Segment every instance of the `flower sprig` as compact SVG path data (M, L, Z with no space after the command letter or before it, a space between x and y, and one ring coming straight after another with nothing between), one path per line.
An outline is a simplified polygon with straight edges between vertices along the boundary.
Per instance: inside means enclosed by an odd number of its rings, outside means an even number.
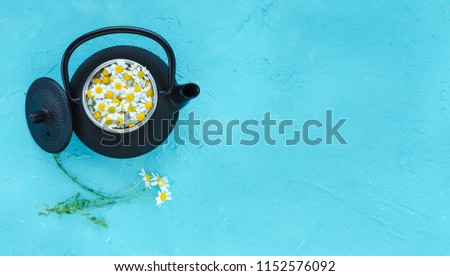
M168 189L170 186L168 178L159 176L157 173L148 173L142 168L140 174L142 178L126 189L110 195L100 191L95 190L79 182L77 178L70 175L66 169L64 168L59 160L59 154L54 156L54 160L63 173L86 192L90 194L92 198L85 198L79 193L63 201L56 203L54 207L50 207L47 203L36 207L40 210L39 215L44 216L48 216L52 214L56 214L60 217L64 215L77 215L93 223L102 227L108 228L108 225L103 217L98 217L90 213L96 209L150 198L155 199L157 207L161 207L163 203L172 199L171 193ZM148 195L154 187L159 188L157 196Z

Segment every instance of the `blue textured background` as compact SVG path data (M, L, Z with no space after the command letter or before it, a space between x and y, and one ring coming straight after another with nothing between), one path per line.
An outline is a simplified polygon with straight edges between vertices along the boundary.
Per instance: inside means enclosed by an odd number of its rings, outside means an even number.
M307 254L450 255L449 117L450 41L450 1L194 1L181 1L99 1L97 5L84 1L3 1L0 5L0 116L1 120L0 145L0 255L168 255ZM126 160L114 160L92 153L75 136L61 157L64 165L84 182L113 191L133 182L142 166L155 169L171 178L174 200L159 210L153 201L142 201L101 211L111 225L109 229L101 229L77 217L38 217L35 206L41 203L55 203L80 191L56 167L51 156L40 149L31 138L24 117L25 93L34 79L45 75L60 81L59 62L66 47L78 36L99 27L121 24L144 27L160 33L171 43L177 56L179 82L192 81L201 85L202 95L182 111L182 118L192 109L202 121L213 118L226 122L231 119L260 119L268 109L276 119L295 119L299 128L302 121L313 118L324 119L326 109L333 109L336 118L350 118L341 130L350 145L323 145L311 147L302 144L294 147L259 145L251 147L239 146L177 146L172 142L143 157ZM116 35L91 41L76 52L71 63L72 71L91 54L107 46L122 44L135 44L162 53L154 43L132 36Z

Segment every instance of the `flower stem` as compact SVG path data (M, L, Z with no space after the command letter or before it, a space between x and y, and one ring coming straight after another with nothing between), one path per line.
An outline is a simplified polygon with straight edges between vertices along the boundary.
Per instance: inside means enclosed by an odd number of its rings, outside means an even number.
M120 195L124 194L136 188L142 181L143 180L140 180L138 181L132 186L124 190L119 192L112 195L110 196L112 197L116 197Z
M112 199L111 197L106 194L103 193L95 190L86 186L78 181L76 177L71 176L68 172L62 165L59 161L59 158L60 154L56 154L55 156L54 154L54 159L59 168L63 171L64 174L68 177L75 183L78 185L84 190L90 193L100 197L103 198Z

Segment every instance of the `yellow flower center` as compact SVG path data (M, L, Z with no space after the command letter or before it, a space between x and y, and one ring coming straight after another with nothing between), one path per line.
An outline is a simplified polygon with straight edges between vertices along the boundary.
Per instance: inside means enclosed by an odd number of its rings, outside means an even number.
M116 110L115 106L111 106L109 107L108 108L108 113L113 114L117 111Z
M136 110L136 106L135 108L134 106L130 104L128 107L128 111L133 112Z
M120 82L116 82L118 83L115 83L115 89L119 90L122 89L122 84Z
M139 113L138 115L137 113L137 118L139 121L143 121L145 119L145 115L143 113Z
M105 103L101 103L98 105L98 109L101 111L104 111L106 107L106 104Z
M117 120L118 124L121 125L123 124L123 119L120 117L118 117Z
M101 82L101 80L99 78L95 78L94 81L95 84L100 84Z
M150 102L146 102L145 105L146 109L151 109L153 106L154 105Z
M93 116L95 119L99 119L101 117L101 113L97 111L98 112L95 112Z
M148 183L150 181L150 177L149 174L145 174L145 178Z
M113 101L113 103L119 104L120 103L120 99L116 98L114 98Z
M112 99L114 96L113 92L109 91L107 93L106 91L105 98L108 99Z
M154 90L153 89L149 89L147 92L147 96L150 97L154 96Z
M164 182L162 178L157 178L157 183L160 187L164 186Z
M160 196L160 200L163 202L166 200L167 196L165 192L161 192Z
M143 71L139 71L141 72L138 72L137 76L142 79L144 76L145 75Z
M150 84L150 80L147 80L145 85L147 88Z
M88 90L86 95L87 95L88 98L92 99L93 98L92 91L90 90Z
M132 94L127 94L126 97L126 101L131 102L134 100L134 95Z
M97 94L101 94L103 91L103 87L99 86L98 85L95 89L95 91Z
M107 76L111 73L106 69L107 68L103 69L102 73L106 76Z
M129 124L128 127L131 128L135 126L135 124L131 123L133 124Z
M123 67L121 65L117 65L115 68L115 70L117 73L121 73L123 71Z
M141 91L141 87L139 86L134 86L134 91L136 92L140 92Z
M132 76L127 73L124 74L124 79L127 81L131 80L132 77L130 77Z
M104 77L102 80L102 81L104 84L108 84L110 82L110 78L108 77Z
M113 120L111 118L107 117L105 120L105 124L110 125L112 124Z

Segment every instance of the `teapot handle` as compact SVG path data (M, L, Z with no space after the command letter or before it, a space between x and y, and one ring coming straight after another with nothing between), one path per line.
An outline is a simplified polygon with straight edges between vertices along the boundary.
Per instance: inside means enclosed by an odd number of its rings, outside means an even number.
M74 101L78 100L80 99L72 99L70 91L70 83L68 69L69 60L73 52L82 44L92 39L97 37L111 34L124 33L140 35L147 37L157 42L164 49L168 59L168 71L169 75L168 82L168 91L163 91L162 94L168 94L173 88L175 80L176 64L174 53L168 42L162 37L154 32L142 28L127 26L114 26L112 27L107 27L92 31L81 36L70 44L63 55L61 63L61 69L62 81L69 98Z

